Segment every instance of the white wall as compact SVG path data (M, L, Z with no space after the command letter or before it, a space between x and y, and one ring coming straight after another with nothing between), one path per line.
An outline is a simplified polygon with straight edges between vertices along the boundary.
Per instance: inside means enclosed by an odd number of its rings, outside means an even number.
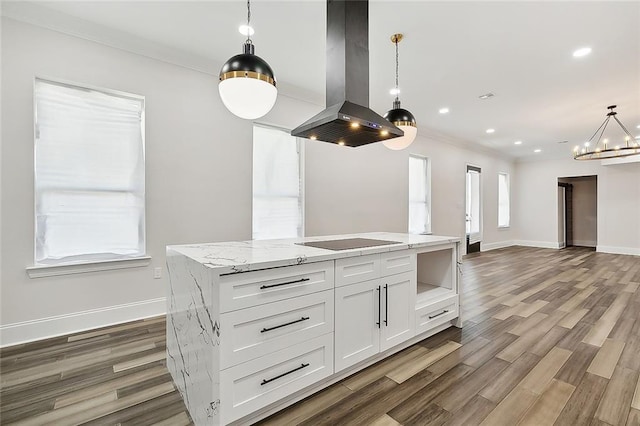
M519 238L523 243L545 247L557 247L558 240L557 231L557 181L561 177L597 176L597 251L640 255L640 226L637 220L640 215L640 163L633 163L607 166L603 166L597 161L574 161L568 151L567 159L525 162L517 162L516 169L518 178L515 188L518 201L516 212L518 223L523 224L519 228Z
M166 244L250 239L251 235L251 199L252 123L236 118L224 108L217 93L217 77L64 34L2 18L2 64L1 249L2 254L0 324L1 346L99 326L164 312L165 279L153 280L153 267L163 267ZM153 262L147 267L30 279L24 269L33 263L33 81L35 76L69 81L144 95L146 99L147 250ZM378 230L406 232L408 217L408 156L411 151L432 158L433 233L464 236L464 175L467 162L483 167L485 242L496 245L515 239L515 230L497 231L497 172L513 173L513 163L421 136L408 151L392 152L379 144L353 149L312 141L306 142L306 236ZM322 107L281 95L275 108L262 122L291 128L318 112Z

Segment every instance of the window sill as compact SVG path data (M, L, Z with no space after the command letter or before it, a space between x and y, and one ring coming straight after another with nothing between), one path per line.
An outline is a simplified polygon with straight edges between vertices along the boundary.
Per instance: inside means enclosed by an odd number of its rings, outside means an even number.
M498 226L499 231L500 230L503 229L501 230L506 230L510 228L510 225L506 225L508 226Z
M151 262L151 256L143 256L134 258L96 261L70 263L53 265L38 265L30 266L26 268L27 273L30 278L37 278L93 272L140 267L148 266Z

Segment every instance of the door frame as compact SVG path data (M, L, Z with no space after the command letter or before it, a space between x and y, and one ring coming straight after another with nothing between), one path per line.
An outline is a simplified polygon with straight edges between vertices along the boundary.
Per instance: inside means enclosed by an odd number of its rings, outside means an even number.
M466 230L466 203L467 195L466 191L467 187L466 182L466 176L469 169L478 171L480 176L479 183L479 216L480 252L481 250L483 234L483 217L482 176L482 169L479 165L467 162L465 164L464 175L463 210L462 214L463 232L463 238L464 254L468 254L467 251L468 247L466 237L467 237Z

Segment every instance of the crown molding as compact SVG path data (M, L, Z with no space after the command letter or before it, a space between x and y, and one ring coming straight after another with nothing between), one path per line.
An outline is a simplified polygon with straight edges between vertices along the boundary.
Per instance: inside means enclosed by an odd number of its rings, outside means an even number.
M0 15L3 17L100 44L198 72L217 77L219 68L225 59L201 56L178 49L99 24L56 11L41 5L26 1L1 2ZM287 97L314 104L324 105L324 95L316 92L280 81L278 81L279 94Z

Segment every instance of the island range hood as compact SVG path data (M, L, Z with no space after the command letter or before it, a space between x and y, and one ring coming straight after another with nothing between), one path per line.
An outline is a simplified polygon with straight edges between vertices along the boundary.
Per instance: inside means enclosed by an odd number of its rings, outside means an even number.
M403 136L403 131L369 108L369 61L368 38L368 1L358 0L327 0L326 80L326 102L327 108L293 130L290 135L294 136L355 147Z

